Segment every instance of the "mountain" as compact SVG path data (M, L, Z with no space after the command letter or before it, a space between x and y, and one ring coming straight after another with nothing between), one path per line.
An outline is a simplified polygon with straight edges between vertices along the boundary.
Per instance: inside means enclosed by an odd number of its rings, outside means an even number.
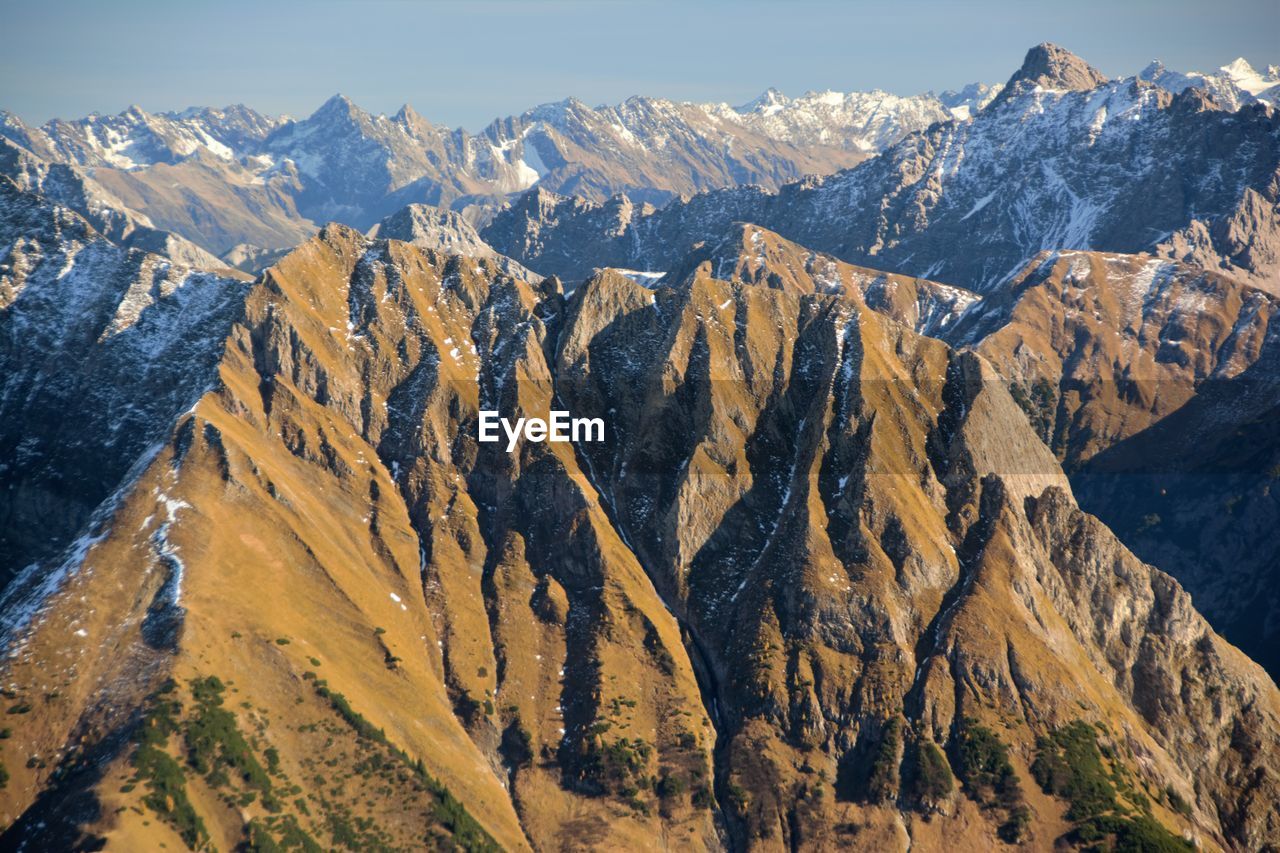
M480 220L507 196L537 185L602 201L621 191L656 203L710 189L754 183L773 188L811 173L827 173L856 163L906 134L990 100L992 88L976 84L947 102L931 95L902 98L882 92L818 93L739 108L637 97L615 106L590 107L571 98L493 122L478 135L433 125L407 105L391 117L370 114L339 94L301 121L265 116L243 106L151 114L135 106L116 116L93 116L74 121L55 120L31 129L10 113L0 113L0 135L39 159L84 170L123 206L221 256L243 244L239 257L293 246L331 218L366 229L410 202L457 208Z
M168 431L177 414L192 404L215 378L219 346L239 312L246 286L239 280L185 268L142 250L121 248L100 236L84 218L0 176L0 243L6 252L0 264L0 453L4 489L0 489L0 572L7 597L15 591L8 583L19 572L61 549L121 484L136 464ZM34 584L46 578L31 574Z
M28 128L12 114L2 113L4 135L43 159L80 166L137 169L163 163L173 165L200 154L228 161L235 160L260 143L286 120L262 115L242 105L229 106L222 109L192 108L180 113L149 113L135 105L116 116L93 115L74 121L55 119L38 128Z
M999 373L1039 434L1063 462L1082 507L1104 520L1137 555L1177 577L1217 629L1276 676L1280 617L1273 531L1280 522L1280 507L1271 493L1280 461L1271 426L1280 403L1280 327L1271 323L1280 306L1277 296L1239 283L1217 272L1155 257L1054 251L1036 259L1012 281L973 306L939 334L949 342L979 352Z
M999 286L1044 249L1088 249L1123 253L1150 252L1195 263L1274 290L1280 265L1280 215L1277 211L1277 175L1280 171L1280 116L1262 104L1228 113L1194 87L1176 95L1137 79L1105 81L1083 61L1047 47L1034 49L998 96L971 121L932 125L851 170L786 185L775 194L751 187L713 191L651 211L624 200L601 204L555 198L540 188L496 215L480 234L496 249L533 268L568 278L580 277L600 263L650 270L666 270L692 243L714 239L734 221L749 221L846 261L949 283L982 293Z
M1280 327L1270 324L1280 305L1280 297L1236 282L1218 272L1155 257L1061 251L1042 254L996 293L991 294L940 335L953 344L976 349L1006 378L1018 384L1015 394L1028 407L1045 440L1072 471L1099 452L1143 431L1183 407L1197 393L1252 371L1280 341Z
M6 372L118 394L155 370L187 369L128 432L65 420L55 445L125 462L82 527L60 531L63 553L40 556L6 594L3 672L11 731L0 747L8 779L0 795L7 847L451 846L475 850L587 846L757 849L1074 843L1261 848L1278 842L1280 692L1263 671L1213 632L1175 581L1140 561L1076 504L1070 483L988 361L907 328L892 315L910 300L870 307L874 293L929 284L859 272L748 225L693 253L682 275L648 288L605 268L565 295L558 281L514 278L497 265L329 225L251 283L184 277L122 301L116 276L73 277L95 251L122 257L73 214L12 188L2 218L16 240L8 275ZM480 410L539 417L556 407L604 423L604 441L486 443L475 440ZM14 435L38 434L67 408L70 392L25 398ZM116 358L122 377L97 373L112 342L131 333L139 343ZM56 453L34 469L74 476L88 463ZM116 338L63 317L122 316ZM94 401L105 416L131 415L142 398ZM101 311L68 307L67 292L101 295ZM181 302L203 294L210 311Z
M1239 58L1211 73L1193 72L1179 72L1166 68L1160 61L1154 61L1139 73L1138 77L1176 94L1193 87L1206 91L1227 110L1234 110L1251 103L1266 103L1274 107L1280 105L1280 66L1273 65L1268 67L1265 73L1257 72L1244 58Z
M154 228L148 217L128 208L123 202L75 166L47 163L6 139L0 139L0 173L14 182L19 189L36 193L65 206L82 216L100 233L121 246L139 248L161 255L186 266L207 269L221 269L225 265L203 249L175 233Z
M508 258L499 254L484 242L460 213L440 208L417 204L408 206L385 219L368 232L369 236L398 240L439 252L493 260L504 273L527 281L537 281L540 277Z
M975 294L938 283L846 264L831 256L809 250L750 223L735 223L725 237L716 243L695 246L688 256L657 282L683 288L702 278L713 277L720 281L763 286L798 294L857 294L868 308L887 316L921 334L942 337L961 319L977 311L981 298Z
M1280 523L1280 495L1276 488L1280 459L1274 425L1280 413L1280 387L1276 348L1272 341L1258 362L1236 375L1203 385L1192 398L1161 421L1094 456L1073 478L1082 500L1142 557L1175 573L1194 595L1197 606L1238 645L1276 677L1280 670L1280 574L1280 558L1274 533Z
M739 121L769 138L801 146L835 146L874 155L909 133L956 117L965 118L987 104L1000 88L975 83L961 91L903 97L877 90L866 92L809 92L793 100L772 88L745 105L730 109L722 105L707 105L702 108L726 118Z

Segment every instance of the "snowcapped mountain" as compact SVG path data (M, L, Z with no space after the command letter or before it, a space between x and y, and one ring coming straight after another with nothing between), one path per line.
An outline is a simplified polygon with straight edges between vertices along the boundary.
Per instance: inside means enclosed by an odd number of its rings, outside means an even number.
M288 119L268 117L241 105L230 106L222 109L192 108L184 111L150 114L136 105L115 116L92 115L73 121L55 119L38 128L28 128L12 114L0 112L0 133L47 160L84 166L136 169L162 164L175 164L191 157L206 155L228 162L244 156L262 142L272 130L286 123Z
M853 169L789 184L775 194L753 187L712 192L650 211L620 201L597 205L579 200L556 200L540 189L537 198L517 201L480 232L489 244L532 268L574 279L602 262L633 269L666 269L694 242L716 239L734 221L752 221L802 244L854 263L942 281L983 293L1015 273L1043 249L1093 249L1123 252L1149 251L1214 267L1272 289L1280 278L1280 182L1280 117L1265 105L1229 112L1194 86L1176 95L1140 79L1108 80L1082 60L1052 45L1035 47L998 96L971 120L933 124Z
M1193 86L1205 90L1226 109L1233 110L1250 103L1262 102L1275 106L1280 105L1280 65L1269 65L1265 72L1256 71L1244 58L1238 58L1214 72L1204 73L1195 71L1183 73L1166 68L1159 60L1154 61L1138 74L1138 78L1153 83L1175 94Z
M0 515L7 519L0 534L0 561L10 572L57 550L122 480L136 459L167 430L173 418L196 399L211 380L219 346L239 310L246 286L242 281L186 268L147 251L121 248L104 238L80 215L0 176L0 369L0 473L8 487L0 491Z
M509 196L535 186L600 202L619 192L655 204L713 189L752 183L774 189L809 174L825 174L854 165L911 132L977 108L994 94L993 88L975 84L957 95L900 97L882 92L812 93L791 100L771 90L767 98L739 108L637 96L614 106L591 107L572 98L495 121L477 135L432 124L407 105L392 116L371 114L339 94L302 120L265 116L243 106L150 114L135 106L118 115L52 121L33 129L9 113L0 113L0 135L43 161L79 168L122 207L221 256L235 249L237 258L261 255L292 245L329 219L367 228L409 203L453 207L482 222Z
M903 97L880 91L842 93L833 91L811 92L792 100L773 88L749 103L733 109L723 105L705 105L705 109L711 114L741 121L744 125L775 139L806 146L830 146L874 154L888 147L910 133L953 118L967 119L993 99L1001 87L975 83L959 91Z
M120 246L141 248L167 257L178 263L200 269L217 269L225 266L220 260L195 244L173 232L156 229L148 217L127 207L124 202L87 175L79 166L46 162L5 138L0 138L0 174L8 177L22 190L40 194L50 201L64 206L83 217L103 236Z
M0 674L8 713L0 747L0 849L653 849L723 850L1274 849L1280 842L1280 690L1235 641L1274 665L1280 337L1280 299L1240 280L1275 278L1280 119L1265 103L1230 111L1199 85L1174 93L1143 79L1109 80L1067 50L1041 44L1006 84L918 98L770 92L739 109L640 98L595 110L574 100L543 106L472 135L435 126L408 109L378 117L337 96L308 118L271 125L197 110L167 118L30 131L7 122L0 158ZM599 440L487 442L479 426L493 409L526 424L553 409L601 423ZM256 279L197 271L130 246L164 224L198 236ZM285 252L270 250L331 215L361 222L391 209L368 233L330 223ZM1208 479L1151 480L1152 461L1204 465ZM787 183L807 162L858 166ZM481 207L527 187L480 230ZM542 279L500 252L575 280ZM1079 466L1103 478L1081 497ZM1195 610L1205 600L1226 640Z
M327 225L251 285L183 271L99 240L80 218L3 184L0 240L14 240L0 287L0 451L6 565L29 566L0 600L1 671L9 705L5 845L51 851L80 836L124 849L205 849L226 838L306 846L543 850L580 837L603 849L641 849L663 836L690 850L806 849L900 849L936 833L983 851L1007 842L1048 850L1059 837L1137 837L1176 851L1184 834L1228 850L1273 846L1280 777L1280 693L1264 672L1215 633L1175 581L1141 562L1075 502L1066 476L988 364L901 324L931 325L921 301L950 316L964 294L844 265L746 225L657 289L602 269L567 298L557 283L515 279L492 264ZM473 439L480 410L538 417L554 404L609 423L608 442L522 442L514 453ZM1028 768L1058 762L1067 748L1097 757L1090 803Z

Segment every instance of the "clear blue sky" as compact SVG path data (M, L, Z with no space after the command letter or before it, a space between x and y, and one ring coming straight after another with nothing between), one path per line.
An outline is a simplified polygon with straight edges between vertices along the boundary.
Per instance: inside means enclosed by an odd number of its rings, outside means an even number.
M267 112L306 115L337 91L375 112L391 112L407 101L433 122L477 130L491 119L571 95L594 105L642 93L682 100L747 101L770 85L794 96L810 89L883 89L900 94L953 88L974 80L1003 81L1016 68L1029 45L1057 41L1112 76L1133 74L1154 57L1179 70L1213 69L1241 55L1258 67L1280 62L1280 3L1275 0L1055 0L1051 2L775 2L712 0L478 0L273 0L208 2L9 0L4 11L4 47L0 54L0 105L29 121L119 111L134 102L152 111L241 102Z

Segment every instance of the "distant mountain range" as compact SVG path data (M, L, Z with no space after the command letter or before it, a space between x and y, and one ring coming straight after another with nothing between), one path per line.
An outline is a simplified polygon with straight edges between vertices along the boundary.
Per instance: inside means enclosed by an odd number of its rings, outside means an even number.
M497 120L477 136L434 125L406 106L391 117L370 115L342 96L331 98L306 120L266 117L242 106L151 114L134 106L120 115L51 122L31 129L10 113L2 115L0 134L42 160L76 167L116 196L122 204L222 255L241 242L268 249L292 245L325 221L340 220L365 229L409 202L465 208L495 204L534 185L598 200L623 192L654 203L709 189L751 182L774 188L809 173L826 173L854 164L913 131L980 107L994 95L993 88L976 84L961 92L903 98L881 92L813 93L791 100L772 90L739 109L723 104L686 104L642 96L594 109L573 99L534 108L518 116Z
M11 113L0 113L0 135L42 162L69 167L91 195L110 198L112 208L253 270L251 258L294 245L331 219L366 229L410 202L452 207L482 225L504 201L531 187L600 203L617 194L655 205L708 190L750 184L774 190L808 175L830 175L935 124L971 119L1000 93L1001 86L972 84L957 91L901 97L882 92L813 92L791 99L772 89L745 105L679 103L652 97L634 97L619 105L592 108L572 98L495 121L477 135L432 124L407 105L391 117L371 115L338 95L304 120L265 116L243 106L150 114L135 106L116 116L96 116L29 127ZM1216 74L1176 74L1155 63L1138 76L1174 92L1198 87L1226 108L1275 100L1275 70L1260 75L1239 59Z
M716 238L734 220L750 221L846 261L942 281L985 293L1019 272L1033 256L1046 249L1093 249L1117 252L1148 252L1196 263L1280 291L1280 219L1276 212L1280 150L1276 109L1260 102L1231 111L1214 100L1209 90L1193 86L1175 94L1137 77L1110 81L1079 58L1054 47L1031 55L996 98L971 120L938 123L910 135L867 162L829 176L808 178L773 191L752 186L715 190L653 209L620 196L603 203L555 196L539 186L499 212L480 232L494 248L541 272L577 279L600 264L665 271L691 242Z

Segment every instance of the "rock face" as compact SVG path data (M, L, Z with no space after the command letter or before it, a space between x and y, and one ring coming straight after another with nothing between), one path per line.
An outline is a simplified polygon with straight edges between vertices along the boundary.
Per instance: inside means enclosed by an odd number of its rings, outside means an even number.
M0 264L0 409L0 519L0 574L7 588L14 575L37 560L50 557L84 527L91 513L125 480L137 461L167 435L177 414L194 403L214 379L220 345L240 311L246 287L241 281L179 266L160 256L113 245L76 213L22 190L0 175L0 241L5 253ZM41 583L40 573L31 573L30 582Z
M4 681L14 723L4 744L6 844L47 848L104 842L132 849L274 843L531 848L831 849L838 846L991 848L1004 838L1037 847L1089 837L1249 849L1280 843L1280 693L1262 670L1212 632L1175 581L1139 561L1076 503L1066 476L986 360L915 332L848 267L749 227L654 289L604 268L572 291L512 276L491 259L469 259L331 225L235 294L237 306L217 342L174 331L213 366L207 391L169 414L169 426L67 551L30 572L48 582L9 596ZM478 412L544 417L553 407L604 422L603 441L480 443ZM21 366L55 356L59 342L31 338ZM55 211L65 241L85 241L77 220Z
M536 280L537 276L512 260L499 254L484 242L476 231L461 214L442 208L413 204L388 217L369 231L369 236L398 240L414 244L419 247L445 253L492 259L504 273L529 281Z
M512 204L480 232L498 250L535 269L573 279L601 263L639 269L667 269L692 243L716 239L733 221L749 221L845 261L941 281L982 293L999 287L1043 250L1074 249L1128 253L1149 252L1202 265L1272 291L1280 278L1277 176L1280 172L1280 116L1260 103L1229 114L1197 87L1175 95L1137 79L1102 81L1082 61L1037 47L1000 96L970 121L941 123L911 135L872 160L835 175L788 184L775 194L754 188L722 189L652 211L623 199L600 204L554 198L543 191ZM1048 74L1061 77L1052 88L1033 83ZM1222 181L1203 181L1198 177L1219 169Z
M951 343L980 352L1003 378L1038 433L1069 470L1082 506L1105 521L1138 555L1176 576L1217 629L1275 675L1280 671L1276 654L1280 606L1276 598L1278 554L1272 533L1280 517L1272 490L1280 460L1272 426L1280 401L1280 330L1274 323L1278 298L1212 271L1155 257L1054 251L1036 259L1013 280L972 307L939 334Z
M1076 91L1089 91L1108 82L1106 77L1079 57L1056 45L1049 43L1042 43L1029 49L1021 67L1011 77L995 100L1001 100L1038 89Z
M1006 378L1018 384L1015 391L1045 441L1072 471L1098 453L1148 428L1184 406L1196 393L1249 372L1280 340L1280 327L1272 324L1280 298L1237 282L1220 273L1155 257L1082 252L1049 252L1034 260L1024 270L940 335L953 344L975 348Z
M977 312L981 297L967 291L934 282L846 264L831 256L809 250L760 227L746 223L735 223L722 240L697 246L660 281L681 288L700 278L711 277L728 282L763 286L798 294L857 294L868 307L922 334L943 337L961 318Z
M1274 426L1280 413L1277 352L1273 334L1257 363L1228 378L1204 383L1187 403L1151 427L1099 453L1072 477L1085 505L1114 528L1139 555L1175 574L1194 595L1197 605L1229 639L1270 671L1273 678L1280 677L1280 602L1276 591L1280 583L1280 557L1274 533L1280 523L1280 499L1275 482L1280 474L1280 451Z

